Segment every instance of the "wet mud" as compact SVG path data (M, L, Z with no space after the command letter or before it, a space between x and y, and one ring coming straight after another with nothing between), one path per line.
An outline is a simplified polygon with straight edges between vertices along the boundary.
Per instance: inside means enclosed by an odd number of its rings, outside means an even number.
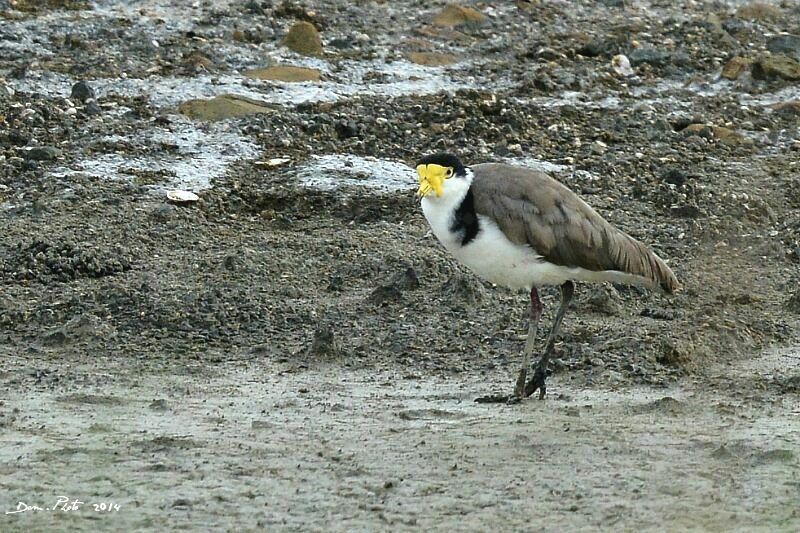
M683 7L663 2L548 2L470 3L468 11L411 2L36 2L0 0L0 427L4 435L0 462L1 512L24 502L47 508L61 496L120 505L119 511L31 511L0 515L2 531L193 528L293 530L678 529L795 531L800 526L798 477L800 238L800 89L793 70L800 58L800 9L791 3L698 2ZM578 193L605 217L667 258L685 288L671 297L634 287L579 285L556 348L546 400L507 406L473 404L477 396L511 392L526 332L526 295L485 284L455 262L433 238L414 198L413 162L438 149L456 152L467 162L506 161L548 171ZM301 21L319 32L322 50L298 48L288 36ZM557 307L557 289L542 290L548 321ZM171 190L194 191L199 201L170 201Z

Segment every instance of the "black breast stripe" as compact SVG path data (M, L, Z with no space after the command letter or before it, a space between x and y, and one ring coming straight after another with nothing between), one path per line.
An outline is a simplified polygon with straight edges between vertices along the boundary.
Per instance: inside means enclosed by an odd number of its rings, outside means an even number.
M474 240L480 230L477 215L475 210L473 194L470 188L459 206L455 212L453 221L450 228L452 232L462 234L461 246L465 246Z

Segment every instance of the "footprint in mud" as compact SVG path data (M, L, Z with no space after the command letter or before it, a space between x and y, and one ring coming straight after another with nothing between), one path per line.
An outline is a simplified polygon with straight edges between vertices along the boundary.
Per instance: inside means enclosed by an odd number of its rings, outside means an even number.
M100 395L81 393L76 393L70 395L64 396L58 399L58 401L69 403L74 403L112 406L123 405L125 402L120 398L114 396Z
M181 449L185 450L203 447L203 445L188 437L180 436L159 436L152 439L139 441L132 444L140 449L145 453L163 452L172 449Z
M466 413L437 409L414 409L410 410L404 410L397 413L398 418L405 420L433 420L437 419L442 420L456 420L468 417Z
M655 413L674 416L686 415L688 409L687 405L683 402L671 397L667 396L657 400L640 405L634 406L631 408L632 414L636 415L640 414Z

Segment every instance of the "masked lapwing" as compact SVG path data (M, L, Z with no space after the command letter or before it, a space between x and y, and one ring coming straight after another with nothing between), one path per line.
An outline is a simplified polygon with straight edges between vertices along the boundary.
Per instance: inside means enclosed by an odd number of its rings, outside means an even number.
M467 167L453 154L437 154L422 158L416 165L422 209L436 237L458 260L487 281L515 289L525 288L530 291L530 322L519 375L512 396L488 397L484 401L518 401L538 391L540 400L545 394L548 362L554 348L558 331L574 291L574 282L610 282L658 287L669 293L679 288L678 280L668 265L645 245L613 226L568 188L545 173L507 164L487 163ZM561 303L552 325L543 353L528 379L539 320L544 309L536 289L544 285L559 285L561 293Z

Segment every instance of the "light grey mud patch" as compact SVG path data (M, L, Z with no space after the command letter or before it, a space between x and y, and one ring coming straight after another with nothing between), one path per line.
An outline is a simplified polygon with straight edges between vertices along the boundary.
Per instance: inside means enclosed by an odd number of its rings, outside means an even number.
M229 166L238 160L255 158L260 151L254 143L239 134L225 129L224 125L208 125L202 128L190 121L174 116L170 129L153 126L150 130L138 131L134 137L108 137L99 141L127 144L136 147L136 154L109 153L78 160L69 168L62 167L54 170L51 175L58 177L81 173L113 179L130 180L132 172L144 170L165 175L165 183L152 186L157 190L175 188L197 192L209 188L212 180L224 176Z
M120 381L103 384L102 395L117 399L113 402L64 402L62 398L95 398L102 392L75 382L13 390L1 409L16 416L6 417L0 458L3 486L0 507L11 510L19 501L45 506L63 493L85 501L112 501L121 505L113 515L94 515L88 510L56 517L48 513L0 516L2 530L64 528L76 529L205 528L224 520L244 528L315 529L383 529L388 522L399 528L455 530L525 529L531 522L569 524L571 529L632 529L666 519L674 529L746 529L795 530L800 524L796 511L798 451L800 397L779 397L765 410L725 390L684 382L670 389L627 388L613 391L575 388L553 376L550 399L513 406L485 406L471 401L489 387L512 383L504 373L395 380L393 372L348 371L334 367L289 373L268 360L228 363L212 376L195 374L127 375L123 364L112 373ZM772 362L753 367L748 362L728 371L776 369ZM170 404L169 411L150 409L154 397Z
M413 169L401 162L378 159L373 157L364 157L347 154L333 154L321 156L314 156L307 162L295 170L301 185L311 188L323 190L331 190L341 188L364 188L375 191L386 193L406 190L411 191L415 186L415 175Z
M338 62L335 69L330 62L305 58L295 58L291 64L320 69L326 77L324 81L295 83L250 79L239 73L191 76L193 77L155 76L147 78L105 78L89 80L98 95L118 95L128 97L146 96L156 107L175 108L184 101L199 98L210 98L223 94L234 94L271 104L292 105L308 102L331 102L360 95L396 97L407 95L423 95L455 90L474 86L471 82L455 79L445 68L419 66L404 60L387 61L379 59L366 62L347 60ZM9 84L15 91L36 92L55 97L68 97L72 85L77 79L58 73L33 73L23 80L9 80ZM254 63L251 67L264 66ZM274 57L286 57L276 53ZM282 59L288 65L290 60Z

